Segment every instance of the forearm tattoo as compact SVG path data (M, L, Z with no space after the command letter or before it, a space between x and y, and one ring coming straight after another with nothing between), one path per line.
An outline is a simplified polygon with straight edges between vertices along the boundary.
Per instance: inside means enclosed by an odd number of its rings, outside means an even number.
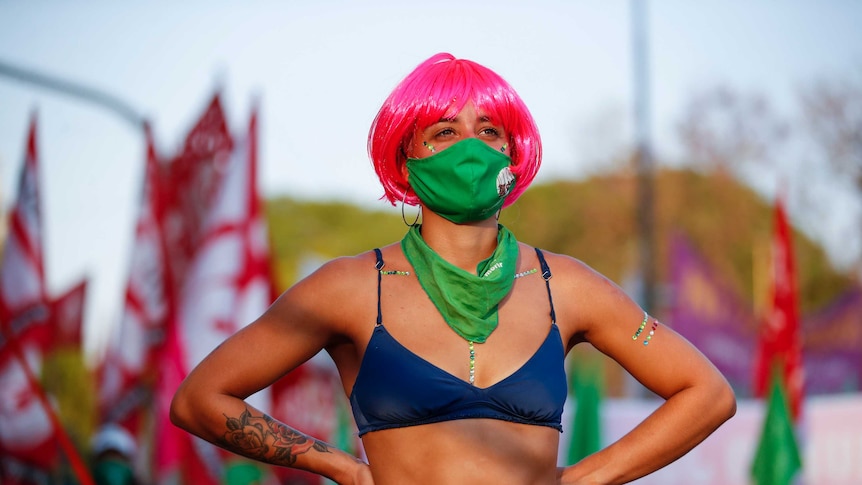
M239 417L232 417L225 415L227 419L226 426L227 430L224 436L224 444L227 449L249 457L279 465L288 466L294 465L298 457L312 449L322 453L331 453L328 444L305 435L279 422L267 415L254 416L247 407Z

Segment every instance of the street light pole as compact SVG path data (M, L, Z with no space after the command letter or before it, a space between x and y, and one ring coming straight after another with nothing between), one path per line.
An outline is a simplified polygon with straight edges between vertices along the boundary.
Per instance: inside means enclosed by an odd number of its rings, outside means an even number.
M147 124L146 119L127 103L117 97L103 91L88 86L19 67L0 61L0 77L7 77L29 85L34 85L97 105L112 112L137 129L143 131Z
M655 311L656 297L656 287L654 219L654 168L651 144L649 64L648 51L648 37L646 16L647 0L631 0L633 65L634 83L633 87L636 142L635 151L635 166L637 177L637 185L636 214L639 238L638 246L639 254L639 268L641 287L641 304L646 311L651 313Z

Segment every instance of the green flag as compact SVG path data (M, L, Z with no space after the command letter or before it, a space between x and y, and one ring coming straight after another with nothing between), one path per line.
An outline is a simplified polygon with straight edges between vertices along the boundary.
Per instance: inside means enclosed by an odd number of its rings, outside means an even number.
M256 485L262 483L264 475L260 464L244 458L236 458L230 460L227 464L222 481L222 485Z
M333 440L336 447L350 454L357 454L357 448L355 426L351 417L351 413L347 399L343 398L343 394L335 393L335 406L336 410L334 436Z
M356 427L352 419L349 401L344 396L341 392L340 381L335 380L335 385L338 386L334 395L335 399L334 405L336 413L334 418L335 424L333 431L332 442L338 448L350 454L357 456L360 452L356 435ZM333 481L325 478L322 483L329 485L338 485Z
M601 360L592 356L583 356L579 359L572 359L573 364L570 372L571 378L571 384L576 400L576 408L572 425L570 430L571 436L569 442L567 461L568 465L576 463L585 457L599 450L602 444L600 411L603 374Z
M751 470L754 483L758 485L785 485L790 484L794 477L801 469L802 465L799 448L796 439L785 392L778 378L773 374L767 412L760 440Z

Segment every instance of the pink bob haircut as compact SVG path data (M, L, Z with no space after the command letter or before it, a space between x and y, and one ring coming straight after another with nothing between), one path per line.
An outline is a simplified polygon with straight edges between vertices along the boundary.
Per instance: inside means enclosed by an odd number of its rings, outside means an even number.
M376 173L384 188L384 197L394 205L400 200L412 206L419 203L418 197L411 190L402 170L406 160L406 149L416 133L442 119L455 117L471 99L477 110L485 113L496 124L502 125L509 137L511 168L516 178L515 186L503 206L508 206L516 200L532 182L541 164L542 146L538 129L527 107L511 86L495 72L470 60L458 59L447 53L439 53L424 61L399 83L382 105L371 126L368 138L368 152Z

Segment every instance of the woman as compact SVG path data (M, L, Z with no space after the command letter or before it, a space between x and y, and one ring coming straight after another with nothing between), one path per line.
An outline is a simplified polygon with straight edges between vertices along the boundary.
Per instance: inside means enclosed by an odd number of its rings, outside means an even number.
M537 250L520 242L496 220L502 207L513 203L532 181L541 161L541 144L534 120L514 90L495 73L473 62L438 53L420 65L397 86L376 116L369 135L369 153L389 202L421 206L422 224L412 224L403 240L356 256L335 259L286 291L260 318L227 340L189 374L172 403L172 419L178 426L236 453L270 463L310 470L342 484L550 484L623 483L648 474L685 454L736 412L734 395L720 373L690 344L647 314L614 284L574 258ZM667 401L641 424L614 444L565 469L556 466L566 385L564 355L579 342L588 342L615 360L644 385ZM335 362L350 400L368 460L368 464L266 415L242 401L317 354L324 348Z

